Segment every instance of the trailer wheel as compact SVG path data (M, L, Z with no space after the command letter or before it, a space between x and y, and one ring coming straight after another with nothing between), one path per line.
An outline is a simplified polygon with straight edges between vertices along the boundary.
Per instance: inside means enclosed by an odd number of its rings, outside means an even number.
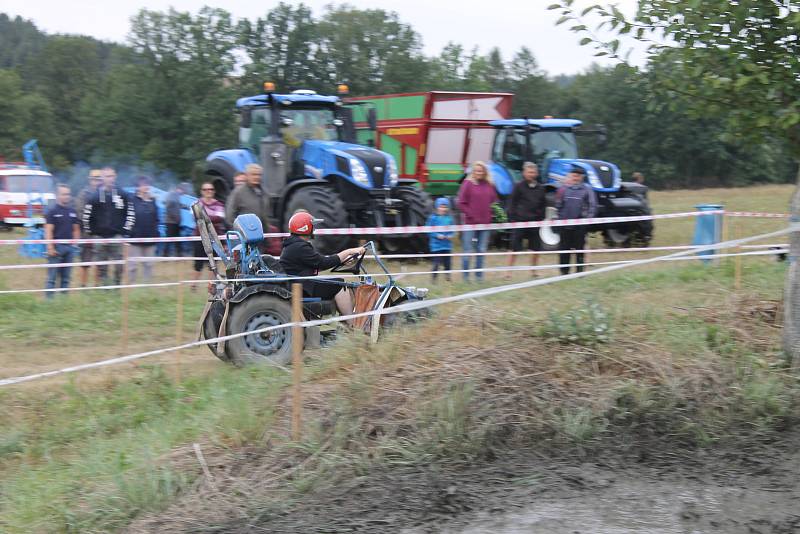
M317 228L343 228L348 226L348 216L344 203L335 189L325 186L310 185L302 188L295 192L288 201L284 225L288 232L288 219L298 210L302 209L308 211L313 217L324 220ZM352 237L343 235L324 235L314 237L313 242L317 250L323 254L333 254L350 247L354 241Z
M432 202L428 194L421 190L409 187L398 190L397 197L405 202L405 206L403 221L403 226L424 226L433 209ZM414 254L428 252L428 234L413 234L408 237L400 237L396 238L388 237L381 240L382 248L391 253L407 253Z
M291 359L292 333L290 328L286 328L263 333L248 335L229 340L226 344L226 354L230 362L238 366L262 363L272 363L282 365L289 363ZM291 307L289 302L273 294L254 294L233 307L230 313L228 334L236 334L291 322Z

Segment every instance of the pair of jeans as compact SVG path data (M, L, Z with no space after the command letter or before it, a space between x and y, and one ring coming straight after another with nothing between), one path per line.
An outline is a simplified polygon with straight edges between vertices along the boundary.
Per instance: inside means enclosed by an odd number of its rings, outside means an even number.
M491 232L491 230L466 230L461 233L462 247L463 252L468 254L474 252L482 253L487 251ZM466 270L470 269L470 256L463 256L462 261L462 269ZM482 269L484 262L484 256L476 256L475 265L475 269ZM483 280L483 272L476 272L474 277L478 280ZM465 272L462 277L465 281L469 279L469 273Z
M156 245L153 243L144 243L140 244L130 244L129 255L132 257L151 257L155 256L155 251ZM128 266L128 283L135 283L137 277L138 269L140 261L129 261ZM146 260L141 261L143 275L142 278L144 282L148 282L152 278L153 262Z
M561 274L568 274L570 270L570 266L571 250L581 250L585 249L586 239L586 230L582 227L562 227L560 234L562 250L566 251L559 254L559 262L563 265L560 269ZM583 272L584 268L584 253L578 253L574 253L576 261L576 272Z
M95 257L95 261L101 262L106 261L122 260L122 243L94 243ZM101 285L109 285L108 265L97 265L97 277ZM123 266L120 262L120 264L113 265L114 269L114 274L113 285L121 285Z
M431 271L433 271L432 280L435 281L437 277L437 272L439 269L440 264L446 272L451 270L451 256L440 256L438 257L432 257ZM445 275L446 280L451 281L451 273L447 272L443 274ZM450 253L450 251L437 251L440 253Z
M56 282L59 278L59 283L58 287L63 288L68 288L70 284L71 267L56 267L52 268L48 268L47 272L46 289L52 289L56 288ZM53 256L48 256L48 264L71 263L75 252L75 246L66 244L56 244L55 247L56 254ZM55 292L45 292L46 298L52 298Z
M174 247L175 255L178 256L183 256L182 243L180 242L165 242L161 253L165 257L169 257ZM180 237L180 223L166 223L166 237Z

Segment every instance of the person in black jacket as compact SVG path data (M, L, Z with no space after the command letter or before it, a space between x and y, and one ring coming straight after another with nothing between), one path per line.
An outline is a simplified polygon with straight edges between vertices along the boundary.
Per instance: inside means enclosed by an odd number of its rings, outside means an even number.
M316 276L320 271L334 268L359 255L364 253L364 247L350 248L333 255L323 255L318 252L309 241L313 233L315 222L319 222L306 212L297 212L289 220L290 237L284 241L280 261L285 273L292 276ZM325 300L334 300L341 315L350 315L353 311L353 300L349 290L342 285L342 278L331 278L329 283L327 280L306 280L302 281L304 293L307 297L316 297Z
M539 172L536 163L527 162L523 164L522 173L523 180L515 184L509 199L508 215L511 222L541 221L545 218L546 204L546 194L545 189L538 181ZM512 230L512 252L519 252L523 250L525 240L529 251L541 251L541 241L539 235L539 228L517 228ZM538 266L539 254L531 254L531 266ZM516 254L509 254L508 267L514 266ZM508 272L505 278L510 280L512 272ZM530 275L535 278L538 274L533 270Z
M93 196L85 204L83 215L83 228L90 237L103 238L117 238L129 235L135 223L135 215L132 202L126 193L116 188L116 171L111 167L106 167L101 170L103 184ZM122 243L98 243L94 248L96 261L122 260ZM108 284L108 265L97 265L98 281L103 284ZM122 269L122 264L116 264L114 268L114 282L117 286L121 283Z
M159 237L159 217L155 200L151 193L151 183L149 178L143 176L138 178L136 194L132 198L135 220L130 236L132 238L152 238ZM155 255L156 243L152 242L132 242L130 246L129 255L135 258L147 258ZM131 260L128 265L128 283L135 283L140 260ZM143 281L148 282L152 276L152 262L148 260L142 261Z

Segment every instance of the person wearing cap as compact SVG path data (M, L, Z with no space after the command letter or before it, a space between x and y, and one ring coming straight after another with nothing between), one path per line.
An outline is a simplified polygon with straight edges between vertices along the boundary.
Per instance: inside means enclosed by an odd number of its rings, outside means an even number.
M151 193L151 181L147 176L142 176L137 179L137 189L132 201L135 217L135 221L129 237L134 238L152 238L159 237L159 218L155 200ZM155 242L131 242L129 252L130 257L146 258L154 256L156 246ZM128 283L135 283L140 260L133 260L128 263ZM143 282L148 282L152 276L152 262L145 259L142 263Z
M541 221L545 218L546 202L546 189L538 182L539 173L537 164L530 162L525 162L522 167L522 180L516 183L510 195L508 213L510 222L518 222ZM539 236L539 228L516 228L512 230L511 243L513 252L522 252L526 240L528 250L532 252L541 251L541 242ZM531 257L531 266L538 266L539 254L533 253ZM515 264L516 255L510 253L507 266L511 267ZM507 280L512 279L510 270L506 275ZM532 277L537 277L536 270L531 271Z
M303 211L298 211L293 214L289 221L289 227L290 237L285 239L280 257L280 262L286 275L302 277L315 276L321 271L332 269L365 252L363 247L350 248L333 255L322 255L314 247L310 240L313 235L315 225L323 221L312 217L310 213ZM334 300L340 315L350 315L353 311L353 299L349 290L342 285L342 278L331 278L330 281L319 279L302 281L303 291L306 297L320 298L324 300Z
M586 172L582 167L574 165L567 175L563 185L558 190L556 196L556 206L558 213L558 219L573 219L590 218L595 215L597 207L597 200L594 192L588 185L583 182ZM560 265L561 274L569 274L569 264L572 254L571 250L584 250L586 243L586 226L582 225L560 227L561 244ZM576 271L581 273L584 269L584 253L575 251L576 265Z
M75 210L79 217L82 217L86 202L96 193L102 181L101 171L98 169L92 169L89 174L87 186L82 189L76 197L75 206ZM94 253L92 243L83 243L80 248L80 262L89 262L93 261ZM88 283L90 265L80 266L79 279L81 287L86 287ZM81 227L81 238L86 239L90 237L88 233Z
M426 226L436 227L453 225L453 220L449 213L450 209L450 200L444 197L435 200L435 212L429 216L426 222ZM455 233L452 231L442 231L429 234L429 248L431 253L452 254L453 246L452 241ZM434 256L431 263L432 279L436 280L438 270L441 264L445 272L445 279L451 282L451 258L448 254L444 256Z

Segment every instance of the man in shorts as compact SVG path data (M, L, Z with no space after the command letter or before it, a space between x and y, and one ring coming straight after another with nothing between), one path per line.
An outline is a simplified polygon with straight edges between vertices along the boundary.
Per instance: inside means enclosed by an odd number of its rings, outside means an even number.
M541 221L545 218L546 204L546 198L545 189L538 181L539 174L537 164L530 162L524 162L522 169L523 180L515 184L509 199L508 211L509 221L516 222ZM517 228L512 230L512 251L517 252L523 251L527 241L527 250L535 252L541 250L541 243L539 235L539 228ZM532 266L538 266L539 255L530 253ZM515 265L516 254L510 254L507 266L511 267ZM536 270L531 270L531 277L537 277ZM510 270L506 275L507 280L511 278Z

